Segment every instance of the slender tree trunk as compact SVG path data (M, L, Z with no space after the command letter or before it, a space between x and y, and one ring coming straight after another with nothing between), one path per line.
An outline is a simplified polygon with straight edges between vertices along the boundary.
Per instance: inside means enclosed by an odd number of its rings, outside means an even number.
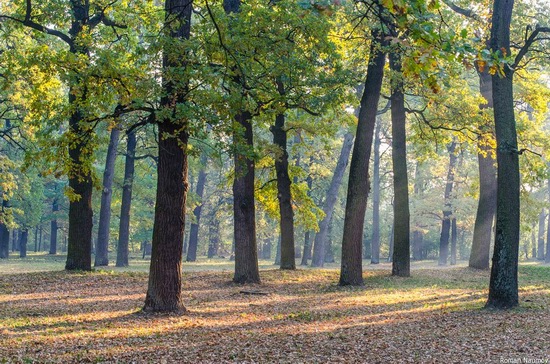
M545 263L548 264L550 263L550 211L549 209L548 218L547 232L546 241L546 248ZM550 204L550 177L548 180L548 201ZM550 168L550 164L548 164L549 169Z
M457 261L457 233L458 235L457 228L457 223L456 218L453 218L451 222L451 252L450 265L456 265Z
M24 227L21 231L19 239L20 258L25 258L27 255L28 234L28 229Z
M209 229L209 242L207 256L210 259L214 257L214 256L218 254L219 244L219 221L214 214L212 221L210 222Z
M423 260L422 250L423 252L423 232L421 231L419 226L415 226L413 233L412 238L413 260ZM414 194L418 200L421 198L422 186L422 180L420 171L421 165L417 160L415 171Z
M12 252L18 251L18 245L19 231L18 229L14 229L12 233L12 235L11 248Z
M313 246L312 267L322 267L325 260L325 251L326 253L325 243L327 240L330 221L332 220L332 216L338 195L338 191L340 187L349 159L350 152L352 148L354 138L353 133L349 132L345 134L341 150L328 191L323 206L323 211L325 216L321 221L319 225L319 232L316 233Z
M9 231L5 224L2 222L0 222L0 258L3 259L8 259L9 257L9 242L10 236ZM3 211L4 209L6 204L6 200L3 200L2 209Z
M401 57L397 51L390 54L390 67L393 71L391 97L392 135L392 153L394 196L394 248L392 270L392 275L397 276L406 277L410 276L410 220L408 186L406 142L406 117L402 75L402 70Z
M513 85L513 70L504 67L504 78L497 74L492 78L495 123L497 146L497 162L498 166L496 228L494 253L493 255L488 300L486 307L495 308L510 308L518 305L518 269L520 210L520 182L516 127L514 112ZM491 34L491 51L496 52L503 49L510 55L510 25L514 0L494 0Z
M264 243L262 253L262 259L266 260L270 260L271 258L272 242L271 238L268 238Z
M275 258L274 265L280 265L281 257L281 239L280 234L277 241L276 252L276 254Z
M36 253L38 250L38 227L37 225L34 229L34 252Z
M193 211L195 218L195 222L192 223L190 228L189 243L187 253L187 262L192 262L196 261L198 242L198 235L200 223L202 207L203 205L202 199L203 197L207 174L205 169L207 162L207 157L205 153L203 153L200 158L200 162L201 168L198 177L196 187L196 193L199 198L200 202Z
M111 130L106 159L105 168L103 176L103 188L101 198L100 214L99 218L98 235L96 246L96 252L94 266L108 266L108 250L110 231L111 207L112 191L112 187L114 176L117 151L120 133L120 129L115 127Z
M312 249L310 238L310 232L309 230L305 232L304 239L304 246L301 263L302 266L307 266L308 264L308 260L311 259L311 247Z
M116 266L121 267L128 266L129 262L128 258L129 254L129 237L130 217L132 197L132 192L134 177L136 144L137 144L135 131L132 131L127 134L127 144L125 162L124 180L123 185L121 207L119 229L119 238L117 246L117 251Z
M385 53L381 50L385 45L384 35L379 30L372 30L372 37L369 62L364 92L361 100L356 137L351 160L345 213L340 278L339 285L363 285L362 268L362 243L363 231L369 185L368 177L370 157L377 111L383 76L385 60Z
M449 159L449 163L446 186L444 194L444 206L439 248L439 265L446 265L449 253L449 243L452 211L452 192L454 181L454 175L456 166L457 158L455 154L456 143L453 141L448 145Z
M296 269L295 262L294 220L294 215L292 206L291 187L291 182L288 171L287 133L285 129L285 118L284 114L277 114L275 123L271 128L274 144L279 148L281 155L275 161L275 167L277 178L277 186L278 192L277 197L279 202L280 220L281 244L281 269L293 270ZM282 83L278 82L280 89Z
M157 188L148 289L143 310L157 312L178 312L185 311L181 298L182 272L182 253L185 222L185 205L188 187L187 173L188 165L186 150L189 136L185 130L187 122L178 112L176 105L185 103L189 85L178 85L165 75L173 69L182 70L181 54L174 54L175 50L170 47L165 47L163 59L163 86L165 95L161 100L161 107L171 112L173 117L162 120L159 125ZM167 0L165 4L165 22L170 31L170 37L175 40L189 39L191 28L192 0Z
M393 262L394 246L394 225L392 224L388 238L389 239L389 243L388 256L387 261L389 262Z
M373 211L372 230L371 253L371 264L379 264L380 258L380 151L381 139L380 135L381 131L381 119L379 116L376 123L374 139L373 175Z
M494 156L495 150L491 147L487 136L480 136L478 143L478 161L480 184L479 197L471 251L469 262L470 267L478 269L489 269L489 259L491 238L493 234L493 223L496 210L496 169ZM493 108L492 84L491 75L485 70L482 72L478 72L480 84L480 91L487 103L480 105L480 109ZM491 122L482 127L481 131L486 133L492 136L494 132Z
M545 235L545 226L546 216L545 209L543 208L539 215L538 232L538 240L537 257L536 255L537 260L544 260L545 258L545 239L544 241Z
M42 226L40 226L39 231L39 238L38 251L42 251L43 232L43 230Z

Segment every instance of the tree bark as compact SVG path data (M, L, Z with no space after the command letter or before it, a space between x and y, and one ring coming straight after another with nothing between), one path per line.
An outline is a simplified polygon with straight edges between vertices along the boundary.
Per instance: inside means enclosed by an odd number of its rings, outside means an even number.
M115 127L111 130L106 159L105 168L103 176L103 187L101 199L98 233L98 238L96 244L96 252L94 266L108 266L108 250L110 231L111 207L112 191L112 187L114 176L117 151L120 133L120 129Z
M379 30L373 30L370 52L369 62L363 95L361 100L356 137L351 160L345 213L340 278L339 285L363 285L362 268L362 243L363 231L369 185L368 177L370 156L372 147L374 129L383 76L385 60L385 53L381 50L385 45L385 37Z
M9 246L10 236L9 231L4 221L0 219L0 259L9 259ZM6 209L9 208L9 204L8 200L3 199L1 207L2 214L6 214Z
M128 254L129 256L129 237L130 217L132 197L132 192L134 177L136 144L137 144L135 131L130 131L127 135L127 144L125 161L124 180L123 185L121 207L119 227L119 238L117 246L117 250L116 267L124 267L129 265Z
M207 174L205 169L207 161L207 155L204 153L202 153L200 159L200 164L201 168L198 177L196 187L196 193L200 201L193 211L195 218L195 222L191 223L189 240L187 252L187 262L192 262L196 261L198 242L198 236L199 228L200 224L201 214L203 203L202 199L203 197Z
M23 228L21 231L19 239L20 258L25 258L27 255L28 232L28 228Z
M486 139L486 137L480 136L478 144L478 163L480 184L478 205L475 222L471 253L469 260L469 267L479 269L488 269L491 239L493 234L493 223L496 210L496 172L495 161L493 155L495 152ZM491 75L485 70L482 72L478 72L480 84L480 92L487 102L483 105L480 105L480 109L493 108L492 84ZM482 127L482 132L493 134L493 128L490 124Z
M550 211L549 209L548 218L547 232L546 241L546 246L545 263L548 264L550 263ZM550 177L548 180L548 201L550 204ZM550 169L550 164L548 166Z
M159 125L157 187L150 270L147 294L143 310L147 312L178 312L185 311L181 296L182 270L182 253L185 222L185 205L188 187L187 173L188 165L186 150L189 136L185 130L188 121L178 114L177 105L186 102L185 96L188 91L188 85L179 85L163 74L164 95L161 100L161 108L172 111L172 117L160 121ZM191 28L192 0L165 0L165 24L170 30L170 37L175 40L189 39ZM180 54L174 54L172 47L165 47L163 58L163 70L166 74L172 69L182 67Z
M518 269L520 210L520 182L516 127L514 112L513 83L513 70L505 66L503 78L497 74L492 78L495 125L496 130L498 175L497 180L497 203L495 245L493 255L488 299L486 307L503 309L518 306ZM490 45L493 53L503 49L510 55L510 25L514 1L510 0L494 0Z
M451 250L450 265L456 265L457 261L457 223L456 218L453 218L451 222Z
M394 220L393 224L394 228L394 246L392 270L392 275L397 276L406 277L410 276L410 220L408 186L406 142L406 117L402 73L401 57L397 51L390 54L390 67L392 71L391 107L392 127L392 152L394 199Z
M377 117L374 139L373 174L373 190L372 194L373 198L373 211L372 230L371 253L371 264L379 264L380 258L380 151L381 139L380 135L381 131L381 119Z
M277 185L280 216L281 248L281 269L292 270L296 269L295 260L294 223L294 215L292 206L291 187L291 182L288 171L287 133L285 129L285 118L284 114L278 114L275 119L275 123L271 128L274 143L279 149L282 154L275 159L275 167L277 179ZM279 89L283 86L278 82Z
M449 164L444 197L444 205L443 216L439 246L439 265L446 265L449 253L449 244L451 221L453 212L452 201L452 193L454 181L454 175L457 161L457 157L455 154L456 142L452 141L448 146L449 158Z
M537 260L544 260L545 258L545 239L544 241L545 235L545 226L546 216L545 209L543 208L539 215L538 232L538 240L537 257L536 255Z
M332 216L338 195L338 191L340 187L349 159L351 149L353 145L354 135L350 132L345 134L341 150L327 194L323 206L324 217L319 224L319 232L316 233L313 245L313 253L311 265L313 267L322 267L325 261L325 251L326 253L325 243L327 240L329 226Z

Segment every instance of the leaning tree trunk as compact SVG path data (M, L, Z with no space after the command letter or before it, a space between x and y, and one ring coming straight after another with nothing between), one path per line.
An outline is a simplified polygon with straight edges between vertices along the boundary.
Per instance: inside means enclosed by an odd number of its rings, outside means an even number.
M200 169L197 181L196 188L196 193L200 201L193 211L195 218L195 222L192 223L190 229L189 241L188 245L186 262L194 262L196 261L198 242L198 235L203 204L202 200L204 192L204 186L205 188L207 174L205 169L207 161L207 155L204 153L202 153L200 159Z
M514 112L513 83L513 70L504 65L503 78L498 73L492 78L495 123L497 146L497 203L495 245L493 255L488 300L485 307L496 308L510 308L518 305L518 266L520 218L520 181L516 126ZM514 0L495 0L493 6L493 13L490 44L493 52L504 50L510 55L510 25Z
M20 258L25 258L27 255L28 232L28 228L23 228L20 235L19 240Z
M116 158L120 133L120 129L115 127L111 130L106 159L105 168L103 176L103 190L102 190L98 231L98 236L96 244L96 252L94 266L108 266L108 250L110 230L111 208L112 190L112 186L114 178Z
M536 259L539 260L544 260L545 258L545 239L544 241L545 235L545 224L546 216L545 209L543 208L539 215L538 232L538 240L537 254Z
M390 54L390 67L393 71L391 97L392 135L392 153L394 197L394 219L393 223L394 229L394 247L393 254L392 275L397 276L406 277L410 276L410 220L408 186L406 143L406 117L402 75L402 69L401 58L397 51Z
M136 144L137 144L135 131L130 131L127 135L127 145L125 163L124 180L123 185L121 207L119 227L119 237L117 249L116 267L122 267L130 265L128 259L129 251L129 236L130 216L132 197L132 190L134 177Z
M452 210L452 192L454 181L454 176L457 159L455 152L456 142L452 141L448 146L449 158L449 164L446 185L444 196L444 206L442 223L439 246L439 265L446 265L449 253L449 244Z
M187 175L188 165L186 150L189 136L185 130L187 121L181 117L177 106L186 103L185 95L189 92L188 85L181 85L174 82L167 75L175 69L181 72L181 68L185 66L180 60L183 55L174 53L178 47L165 47L163 59L163 86L165 95L161 100L161 107L170 112L172 117L166 118L159 123L157 187L150 270L147 294L143 310L147 312L172 312L185 311L181 298L182 282L182 253L185 222L185 207L188 185ZM191 28L192 0L167 0L165 4L165 23L170 30L170 37L175 41L189 39Z
M381 139L380 135L381 131L381 118L377 118L374 139L373 174L373 190L372 194L373 198L373 211L372 230L371 253L371 264L379 264L380 258L380 151Z
M383 49L386 42L385 37L379 30L372 30L372 37L369 62L363 95L361 100L356 137L351 160L345 214L342 245L342 255L339 285L363 285L362 268L362 244L364 221L369 185L368 177L370 156L372 147L373 137L378 105L384 72L385 56Z
M345 134L341 150L327 194L323 206L324 217L319 224L319 231L316 233L313 246L312 267L322 267L325 260L325 251L326 253L325 242L327 241L329 226L337 199L338 193L349 159L350 152L353 145L354 135L350 132Z
M490 244L491 242L493 222L496 209L496 173L495 160L493 155L495 151L490 145L488 137L481 135L478 142L478 162L480 186L479 191L479 197L470 256L469 261L469 266L478 269L489 269L489 264ZM492 83L491 77L487 70L478 71L481 95L485 98L487 103L480 105L480 109L493 108ZM493 123L489 123L481 127L481 131L492 136L494 132Z
M280 269L292 270L296 269L295 262L294 220L294 215L292 206L291 187L291 182L288 171L287 133L285 129L285 117L283 113L276 116L275 124L270 128L273 135L273 141L282 154L275 159L275 167L277 179L277 185L280 216L281 250L281 262ZM280 89L282 84L277 82Z

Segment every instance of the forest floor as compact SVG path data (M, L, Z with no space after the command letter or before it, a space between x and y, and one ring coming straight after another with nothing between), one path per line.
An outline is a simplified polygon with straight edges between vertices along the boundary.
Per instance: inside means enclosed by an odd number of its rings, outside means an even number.
M489 274L462 267L444 269L422 268L413 270L412 278L391 278L388 268L364 271L365 286L357 288L337 287L338 271L333 269L300 269L296 271L261 270L262 285L244 286L231 283L231 272L222 270L184 272L184 301L188 312L182 315L145 314L140 312L147 286L147 274L143 272L98 271L89 273L69 273L62 271L16 273L14 263L0 265L0 362L33 363L220 363L228 362L269 363L539 363L550 362L550 267L536 264L525 264L520 267L520 308L501 312L482 309L486 299ZM250 291L263 294L246 294L242 291Z

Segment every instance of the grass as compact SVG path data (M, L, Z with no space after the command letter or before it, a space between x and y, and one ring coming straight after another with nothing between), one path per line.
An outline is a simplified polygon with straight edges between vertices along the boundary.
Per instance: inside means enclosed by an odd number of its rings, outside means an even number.
M62 272L64 257L32 256L25 260L12 259L0 262L0 362L29 363L209 363L238 362L319 363L336 362L355 363L406 363L501 362L507 359L550 359L550 267L523 263L520 268L520 308L503 312L482 310L486 298L489 272L472 270L463 266L441 269L434 262L414 263L411 279L391 277L388 263L365 270L365 287L337 287L338 270L303 268L293 272L275 270L270 262L263 262L262 283L251 288L268 294L264 296L241 295L242 286L231 283L232 263L221 259L184 264L184 302L189 312L183 315L148 315L140 313L147 285L147 260L131 260L132 270L121 271L112 267L87 273Z

